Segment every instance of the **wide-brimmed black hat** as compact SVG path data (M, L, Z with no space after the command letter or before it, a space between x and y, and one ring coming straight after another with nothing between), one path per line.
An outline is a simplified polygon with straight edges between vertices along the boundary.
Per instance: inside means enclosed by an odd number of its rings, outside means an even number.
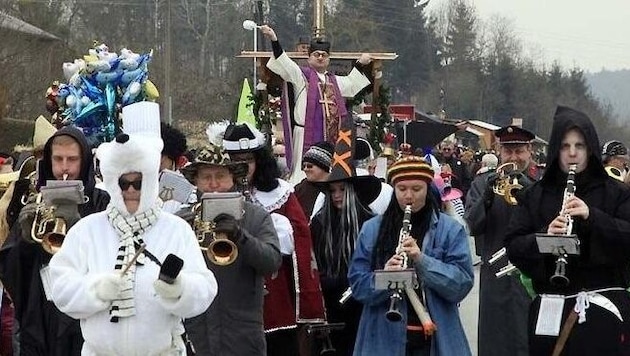
M356 138L354 128L351 123L344 123L339 132L332 161L331 172L327 181L318 183L317 184L322 190L329 189L330 183L337 182L347 182L352 184L358 198L366 207L374 201L379 196L381 189L381 182L378 177L371 175L357 175L354 163L354 148L356 145Z
M188 181L194 184L194 178L201 166L217 166L226 167L236 176L247 174L248 166L247 162L239 161L233 162L227 153L219 146L208 144L207 146L203 147L197 151L197 155L191 163L181 169L181 172Z

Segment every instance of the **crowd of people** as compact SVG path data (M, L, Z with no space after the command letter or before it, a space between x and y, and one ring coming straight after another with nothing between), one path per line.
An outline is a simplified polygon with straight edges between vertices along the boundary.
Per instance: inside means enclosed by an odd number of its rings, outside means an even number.
M0 159L0 282L0 355L379 355L442 356L473 354L460 317L460 304L473 288L476 264L480 270L477 355L630 355L630 201L628 148L619 140L601 144L589 116L568 107L558 106L544 162L538 160L532 144L535 134L513 124L494 131L497 145L484 153L462 147L453 136L442 140L432 152L420 151L403 142L398 151L384 150L381 155L388 162L384 176L375 176L375 151L344 113L343 97L355 94L373 81L369 55L362 55L347 78L328 74L330 43L319 41L311 43L307 68L298 66L283 50L273 29L265 24L260 30L272 43L273 57L267 66L292 86L284 95L293 94L294 112L285 123L283 140L274 143L250 124L229 123L200 147L187 147L186 136L178 129L160 122L159 104L145 101L122 107L122 129L113 140L91 148L83 131L74 127L38 127L29 154L8 154Z

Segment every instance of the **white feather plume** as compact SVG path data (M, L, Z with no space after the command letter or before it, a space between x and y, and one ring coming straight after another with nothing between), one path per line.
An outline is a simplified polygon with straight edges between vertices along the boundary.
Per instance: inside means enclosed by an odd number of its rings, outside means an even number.
M216 146L223 146L223 138L226 130L230 123L230 120L224 120L216 122L209 124L206 130L207 135L210 143Z
M250 129L256 138L256 140L260 146L264 146L266 142L265 135L254 126L249 123L245 123Z

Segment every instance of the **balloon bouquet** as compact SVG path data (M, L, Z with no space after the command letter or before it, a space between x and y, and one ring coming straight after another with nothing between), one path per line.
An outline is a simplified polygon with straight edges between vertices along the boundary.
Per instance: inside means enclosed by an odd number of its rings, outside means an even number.
M94 47L88 50L88 54L79 59L63 64L63 74L68 83L60 83L55 81L46 93L46 108L53 116L53 124L58 127L72 125L82 130L90 143L94 147L103 142L111 141L120 130L119 115L122 107L139 101L155 101L159 95L157 88L148 78L148 64L151 60L153 52L138 54L124 47L119 54L110 51L106 45L95 43Z

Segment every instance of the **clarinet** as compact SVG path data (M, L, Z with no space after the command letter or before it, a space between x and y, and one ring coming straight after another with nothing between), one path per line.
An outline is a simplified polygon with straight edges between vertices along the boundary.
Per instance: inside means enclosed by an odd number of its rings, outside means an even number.
M577 165L575 164L570 164L568 168L567 183L564 193L563 198L561 214L563 214L567 221L566 236L570 236L573 228L573 220L572 216L566 213L565 210L569 199L575 195L575 177ZM550 283L559 286L567 286L570 282L566 275L566 266L569 262L567 260L568 256L566 252L562 251L559 255L555 263L556 265L554 274L550 278Z
M396 254L401 256L403 260L401 269L407 269L408 265L408 256L403 250L402 242L410 235L411 227L411 205L406 205L404 212L403 221L399 236L398 245L396 249ZM400 309L399 304L402 300L402 296L405 291L400 289L394 291L390 298L390 307L386 314L387 319L391 321L398 321L402 320L403 316L399 309Z

